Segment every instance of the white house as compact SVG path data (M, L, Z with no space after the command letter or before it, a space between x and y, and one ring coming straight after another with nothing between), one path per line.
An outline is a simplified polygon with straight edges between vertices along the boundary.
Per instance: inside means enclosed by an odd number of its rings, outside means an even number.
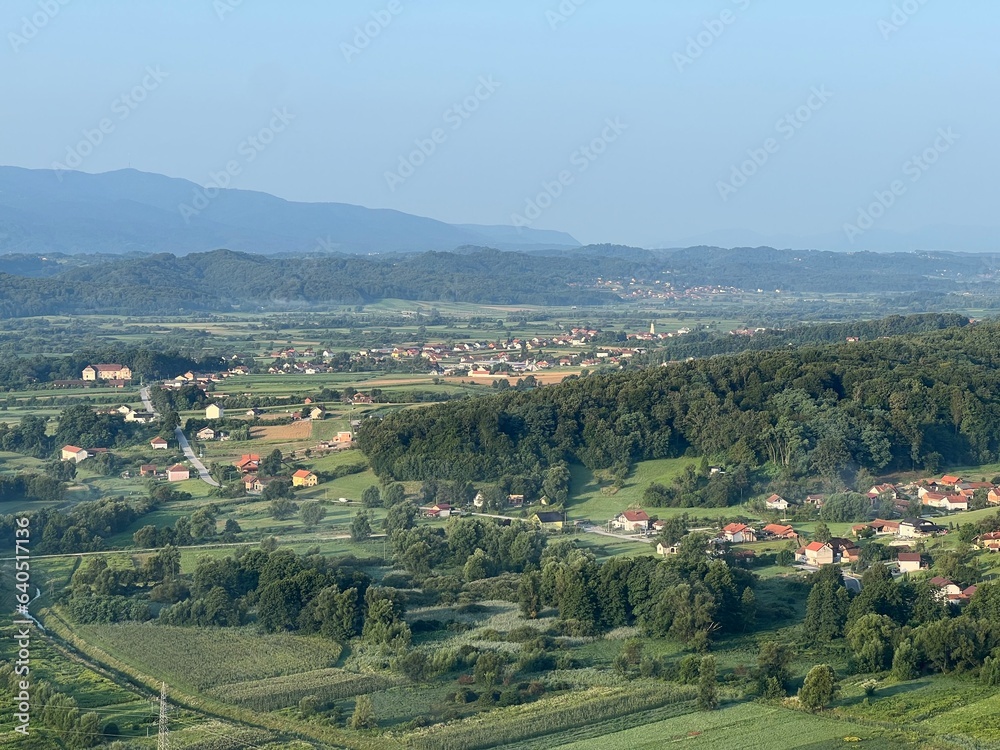
M757 541L756 533L754 529L741 523L732 523L722 528L722 535L725 540L731 543L737 544Z
M220 406L216 404L210 404L206 409L206 419L216 420L224 418L224 409Z
M773 494L765 500L765 505L768 510L776 510L783 511L787 510L790 505L787 500L776 494Z
M78 464L85 460L90 456L87 450L76 446L67 445L62 448L61 455L62 460L67 461L72 461L77 464Z
M641 510L627 510L615 517L612 522L612 527L629 532L646 531L649 526L650 519L647 513Z

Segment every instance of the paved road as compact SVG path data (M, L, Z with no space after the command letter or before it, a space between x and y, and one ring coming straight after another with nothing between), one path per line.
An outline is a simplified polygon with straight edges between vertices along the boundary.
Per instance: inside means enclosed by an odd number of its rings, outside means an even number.
M181 428L178 426L175 430L175 436L184 454L196 469L198 472L201 480L214 487L220 487L219 483L211 477L210 473L204 465L198 458L191 447Z
M157 413L151 401L150 397L149 386L145 386L140 389L140 397L143 404L147 411L155 415L158 414Z

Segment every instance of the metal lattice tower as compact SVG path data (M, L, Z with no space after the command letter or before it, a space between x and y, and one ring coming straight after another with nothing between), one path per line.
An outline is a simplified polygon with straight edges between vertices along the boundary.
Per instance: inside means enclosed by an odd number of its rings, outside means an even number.
M169 732L167 715L168 711L167 696L167 686L165 682L161 684L159 719L158 750L168 750L169 746Z

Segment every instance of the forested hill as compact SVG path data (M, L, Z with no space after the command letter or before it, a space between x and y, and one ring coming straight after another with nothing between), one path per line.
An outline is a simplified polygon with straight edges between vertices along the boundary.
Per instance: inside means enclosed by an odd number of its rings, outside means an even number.
M365 423L358 436L375 472L382 478L480 480L535 473L564 461L623 473L638 460L694 455L749 467L771 462L791 479L810 474L833 478L849 467L878 470L924 468L932 472L945 465L994 462L1000 459L1000 324L993 323L870 342L740 354L666 365L641 371L586 377L534 391L520 391L393 414L380 422Z
M703 248L680 251L653 251L597 245L567 254L506 252L473 246L450 252L366 256L319 254L300 257L256 255L225 250L176 257L170 254L118 256L0 256L0 315L11 317L69 313L154 314L258 308L291 309L296 307L368 303L388 298L433 302L456 301L480 304L589 305L626 302L633 278L650 290L671 288L676 291L707 285L730 286L750 291L782 289L828 293L918 294L925 310L929 299L962 292L992 296L1000 256L941 254L800 253L762 248L737 251ZM599 279L625 285L619 293L597 284Z

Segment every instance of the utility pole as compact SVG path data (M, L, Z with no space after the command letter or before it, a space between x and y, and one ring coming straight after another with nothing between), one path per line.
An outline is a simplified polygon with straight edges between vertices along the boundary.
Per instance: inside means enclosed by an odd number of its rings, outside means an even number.
M167 687L165 681L161 685L161 690L159 710L159 721L158 750L168 750L169 746L169 732L167 715L168 707L166 698L167 694Z

